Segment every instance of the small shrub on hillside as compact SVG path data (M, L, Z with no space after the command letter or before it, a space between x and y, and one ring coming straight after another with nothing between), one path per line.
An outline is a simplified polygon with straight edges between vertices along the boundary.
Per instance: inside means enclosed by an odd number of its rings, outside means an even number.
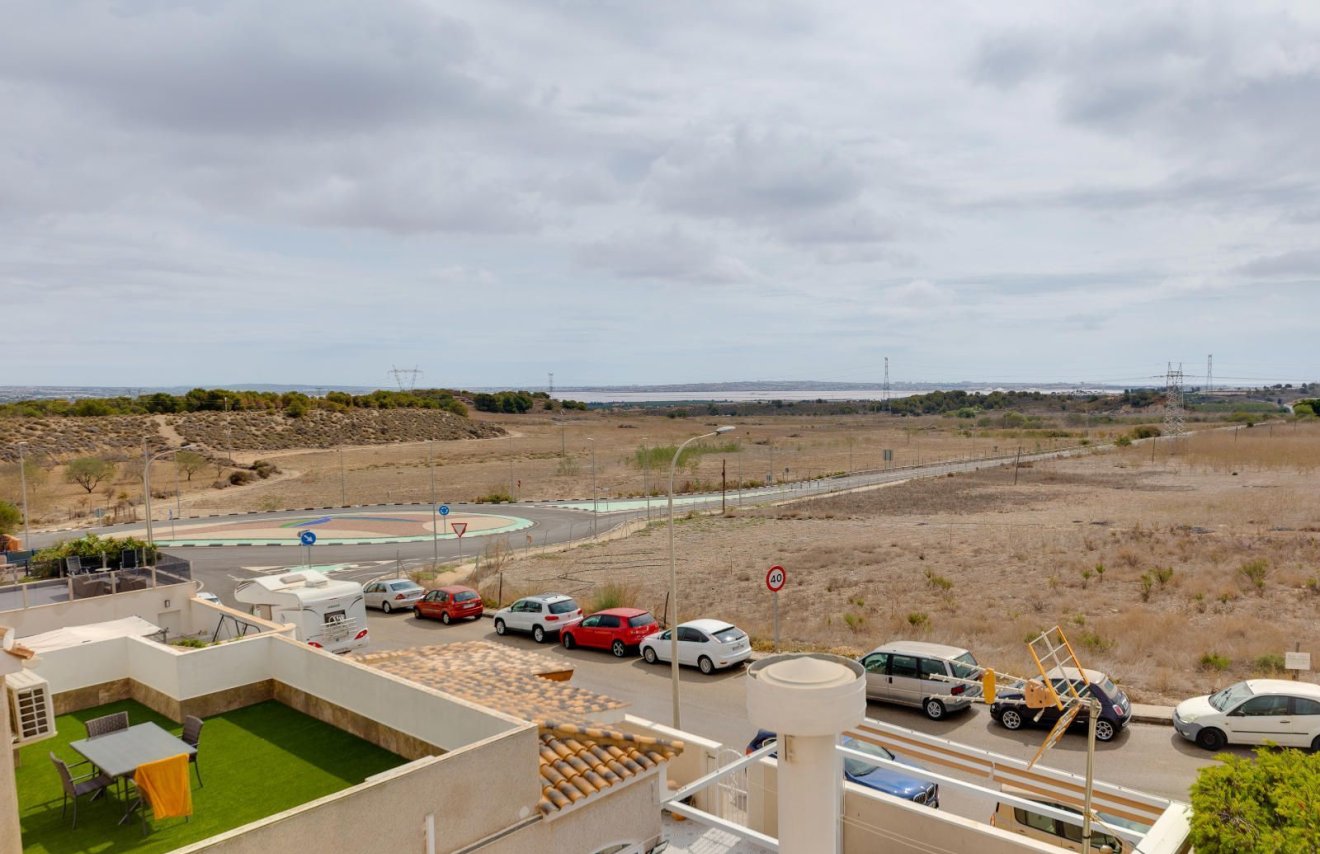
M1107 651L1113 647L1114 642L1103 637L1093 630L1089 630L1081 633L1078 637L1078 643L1085 648L1093 652L1103 652Z
M1098 563L1095 568L1095 573L1099 581L1103 581L1104 575L1106 571L1105 567L1102 563Z
M909 612L906 618L909 625L914 628L923 628L929 625L929 618L927 614L923 612Z
M281 472L274 463L267 460L257 460L252 465L252 469L259 478L266 479L273 475Z
M513 503L513 497L505 490L497 490L476 498L474 503L481 504L486 504Z
M1085 590L1094 574L1093 570L1089 568L1083 568L1080 572L1082 580L1082 586Z
M1253 666L1255 670L1268 674L1282 674L1285 670L1285 660L1283 656L1276 654L1267 654L1257 657L1253 662Z
M1118 447L1128 447L1132 445L1132 439L1126 435L1120 435L1115 441L1115 445Z
M1265 585L1266 578L1269 573L1269 566L1268 561L1262 558L1246 562L1239 569L1239 573L1250 581L1257 590L1263 590Z
M255 475L251 472L246 470L236 470L228 475L228 480L231 485L241 485L249 483L255 479Z
M616 582L608 582L595 588L590 596L586 597L582 603L584 612L589 613L610 608L631 607L639 607L637 603L641 594L640 589L634 585L623 584Z
M1149 573L1145 573L1140 576L1140 597L1143 602L1148 602L1154 585L1154 576Z
M1202 671L1209 671L1222 672L1228 669L1231 665L1231 660L1225 656L1221 655L1216 652L1207 652L1202 655L1199 660L1199 666Z
M859 631L865 623L865 616L852 612L848 612L843 615L844 621L848 628L854 631Z
M935 572L928 568L923 572L928 583L932 588L944 591L948 591L953 587L953 583L950 579Z
M1161 436L1162 432L1159 428L1152 425L1139 425L1132 430L1132 438L1139 439L1155 438Z
M1152 572L1156 581L1159 583L1160 587L1164 587L1172 579L1174 572L1173 567L1155 567Z

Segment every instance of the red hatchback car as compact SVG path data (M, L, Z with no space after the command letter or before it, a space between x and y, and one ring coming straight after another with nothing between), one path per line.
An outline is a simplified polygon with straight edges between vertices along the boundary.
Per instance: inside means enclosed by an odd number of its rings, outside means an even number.
M430 591L421 599L417 601L414 607L415 617L419 619L429 618L438 619L447 625L453 620L472 618L480 618L484 612L483 602L478 592L465 586L453 585L438 588Z
M640 642L649 635L659 631L659 626L649 611L632 608L615 608L600 611L588 616L575 625L562 630L561 639L565 648L571 649L576 646L607 649L619 658L625 656L630 648L635 650Z

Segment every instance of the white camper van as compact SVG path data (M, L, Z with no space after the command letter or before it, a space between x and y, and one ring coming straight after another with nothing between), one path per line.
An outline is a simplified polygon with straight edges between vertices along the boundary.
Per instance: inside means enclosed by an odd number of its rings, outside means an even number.
M353 581L332 579L317 567L311 567L273 576L263 576L239 583L233 593L237 601L249 605L251 614L279 623L293 623L296 627L296 637L312 646L336 653L345 653L368 645L368 631L362 585Z

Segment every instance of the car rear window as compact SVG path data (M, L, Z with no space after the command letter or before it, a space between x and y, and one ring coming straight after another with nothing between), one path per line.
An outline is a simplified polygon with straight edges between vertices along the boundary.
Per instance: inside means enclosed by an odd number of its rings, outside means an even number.
M403 590L418 590L422 589L421 586L411 581L397 581L390 584L392 590L400 591Z
M562 614L571 612L578 609L577 603L571 599L557 602L549 604L549 612L553 614Z
M657 622L651 614L647 613L629 618L628 625L633 628L653 625Z
M733 626L729 626L725 628L715 632L714 635L718 640L724 643L733 643L738 641L746 636L739 628Z
M478 598L478 594L473 591L465 591L454 594L454 602L466 602Z

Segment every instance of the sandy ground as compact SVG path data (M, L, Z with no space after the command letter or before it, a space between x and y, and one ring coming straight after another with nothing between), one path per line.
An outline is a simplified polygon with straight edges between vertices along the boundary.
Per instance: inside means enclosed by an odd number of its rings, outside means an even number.
M1174 701L1242 678L1270 673L1298 643L1320 662L1320 486L1311 457L1283 467L1259 466L1251 458L1278 445L1260 432L1258 448L1240 443L1240 465L1227 465L1196 448L1224 444L1225 436L1194 439L1178 456L1151 460L1143 447L1021 469L1015 486L1012 467L771 508L680 520L676 528L682 617L719 616L738 622L764 644L771 638L771 601L763 576L772 563L787 567L790 583L780 599L782 641L859 653L891 639L910 638L959 644L1002 672L1029 673L1025 639L1046 627L1062 624L1085 665L1107 671L1146 702ZM630 539L514 563L505 572L505 593L556 588L588 599L609 584L643 607L664 609L668 575L668 537L660 524ZM1291 436L1315 453L1320 431Z
M647 468L637 465L636 452L641 448L673 445L722 424L706 417L678 419L651 414L570 413L512 416L473 415L510 431L508 437L350 447L341 450L234 452L234 460L249 464L258 458L275 461L282 473L246 486L215 489L216 470L208 466L187 480L168 459L156 461L151 472L156 518L164 518L172 506L185 515L224 512L398 502L467 502L502 492L520 500L591 497L594 484L601 498L665 494L668 478L668 463ZM965 457L1035 450L1074 443L1084 435L1099 443L1111 435L1111 429L1075 430L1073 437L1037 438L1008 431L966 431L966 421L940 417L904 419L867 416L823 417L734 418L735 431L719 439L726 450L706 455L676 472L676 489L734 487L739 482L763 481L772 472L780 480ZM124 464L112 483L102 484L91 494L64 480L62 468L52 468L38 484L29 483L29 497L36 528L94 522L93 511L142 515L142 467ZM12 465L0 472L0 497L19 503L18 477ZM885 449L892 451L891 462L883 459Z

